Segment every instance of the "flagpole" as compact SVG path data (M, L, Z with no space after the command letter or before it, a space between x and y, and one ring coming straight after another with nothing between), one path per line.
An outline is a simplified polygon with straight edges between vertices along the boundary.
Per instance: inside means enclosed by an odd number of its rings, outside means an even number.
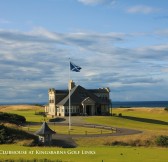
M70 120L71 114L71 102L70 91L71 93L69 82L70 84L70 57L69 60L69 79L68 83L69 93L69 130L71 130L71 118Z
M71 129L71 88L72 88L70 84L69 85L70 81L70 77L71 79L70 72L71 70L76 72L80 72L80 71L82 68L81 67L74 64L70 61L70 57L69 60L69 84L68 82L69 87L68 85L69 91L69 132Z

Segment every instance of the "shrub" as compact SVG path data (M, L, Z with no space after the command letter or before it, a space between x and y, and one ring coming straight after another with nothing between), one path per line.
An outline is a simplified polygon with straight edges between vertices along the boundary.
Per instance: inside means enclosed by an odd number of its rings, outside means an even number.
M116 145L124 146L128 146L129 144L125 142L121 141L115 141L110 144L113 146L118 146Z
M5 134L5 129L3 128L1 129L0 127L0 144L4 144L6 139L5 140L6 132Z
M43 107L43 105L41 104L34 104L34 106L38 106Z
M135 146L133 147L138 146L148 146L146 147L151 146L153 145L153 141L149 139L141 140L143 139L129 139L127 140L122 140L118 141L120 140L108 141L104 144L110 146Z
M46 117L46 113L44 112L39 112L35 111L35 115L40 115Z
M136 140L132 140L128 141L129 145L132 146L142 146L142 142L141 144L142 141L138 139L134 139Z
M165 107L164 110L167 111L168 111L168 107Z
M67 120L64 118L53 118L48 120L50 121L48 122L61 122Z
M108 112L105 112L100 115L102 116L108 116L112 115Z
M159 146L168 147L168 136L162 135L160 137L159 135L156 139L156 144Z
M112 113L112 116L117 116L117 114L116 113Z
M23 116L15 114L10 113L6 113L0 112L0 121L1 121L17 124L22 124L26 122L26 118Z
M122 117L122 113L119 113L118 116L121 117Z

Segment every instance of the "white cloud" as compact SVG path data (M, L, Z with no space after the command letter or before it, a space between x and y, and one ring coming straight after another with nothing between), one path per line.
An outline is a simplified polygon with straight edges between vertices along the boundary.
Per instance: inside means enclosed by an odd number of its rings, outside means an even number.
M42 28L37 28L32 31L27 32L23 32L4 30L0 30L0 40L1 44L0 57L0 67L1 71L0 82L2 93L0 102L10 99L12 100L25 101L30 98L32 102L36 99L47 101L47 94L48 88L54 87L55 89L67 88L68 74L69 71L68 58L71 57L74 63L82 67L81 73L72 73L73 80L79 84L85 87L93 88L110 86L112 89L112 93L119 97L118 99L124 100L117 91L117 88L121 91L124 86L124 92L133 91L139 87L146 91L145 85L153 86L168 80L167 77L162 69L166 69L168 65L162 63L168 59L167 52L168 54L168 45L164 44L135 48L134 49L128 48L123 48L119 46L121 42L129 40L130 35L123 33L89 33L85 32L71 33L61 33L51 32ZM132 34L131 36L135 39L139 39L137 35ZM115 45L116 41L119 45ZM11 92L11 96L7 95ZM129 97L134 97L133 95Z
M168 73L168 68L163 68L165 69L161 69L162 72Z
M167 37L168 35L168 29L161 29L163 30L159 30L154 33L161 36L163 36Z
M145 14L154 13L160 11L160 10L161 9L148 6L142 5L136 5L138 6L133 6L128 8L127 11L129 13L140 13Z

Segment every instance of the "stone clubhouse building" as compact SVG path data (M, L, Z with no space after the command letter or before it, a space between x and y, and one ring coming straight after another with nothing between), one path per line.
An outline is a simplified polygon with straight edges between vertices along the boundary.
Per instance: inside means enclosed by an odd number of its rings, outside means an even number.
M95 115L107 115L109 112L109 107L111 106L110 97L109 92L110 94L110 89L108 88L89 89L85 89L85 88L79 85L76 86L74 82L71 79L68 86L70 90L71 112L71 115L86 115L90 116ZM48 92L49 98L49 102L47 106L45 106L45 113L50 116L54 117L58 116L62 117L70 115L69 114L69 90L55 90L54 88L50 88Z

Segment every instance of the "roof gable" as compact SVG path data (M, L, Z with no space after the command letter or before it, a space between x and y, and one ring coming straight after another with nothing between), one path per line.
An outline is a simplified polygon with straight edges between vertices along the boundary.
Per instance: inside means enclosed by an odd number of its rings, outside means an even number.
M96 103L89 97L85 98L82 102L81 101L82 105L94 105Z
M95 95L87 90L81 86L76 86L71 90L70 94L71 98L71 102L73 105L77 104L81 104L81 103L84 99L88 97L94 101L94 102L99 103L99 98ZM66 106L65 105L67 106L69 103L69 95L67 95L64 99L57 104L58 105L62 105Z
M49 128L48 124L45 122L44 121L41 127L38 131L35 132L36 135L43 135L41 136L49 134L53 134L57 133L55 132Z

